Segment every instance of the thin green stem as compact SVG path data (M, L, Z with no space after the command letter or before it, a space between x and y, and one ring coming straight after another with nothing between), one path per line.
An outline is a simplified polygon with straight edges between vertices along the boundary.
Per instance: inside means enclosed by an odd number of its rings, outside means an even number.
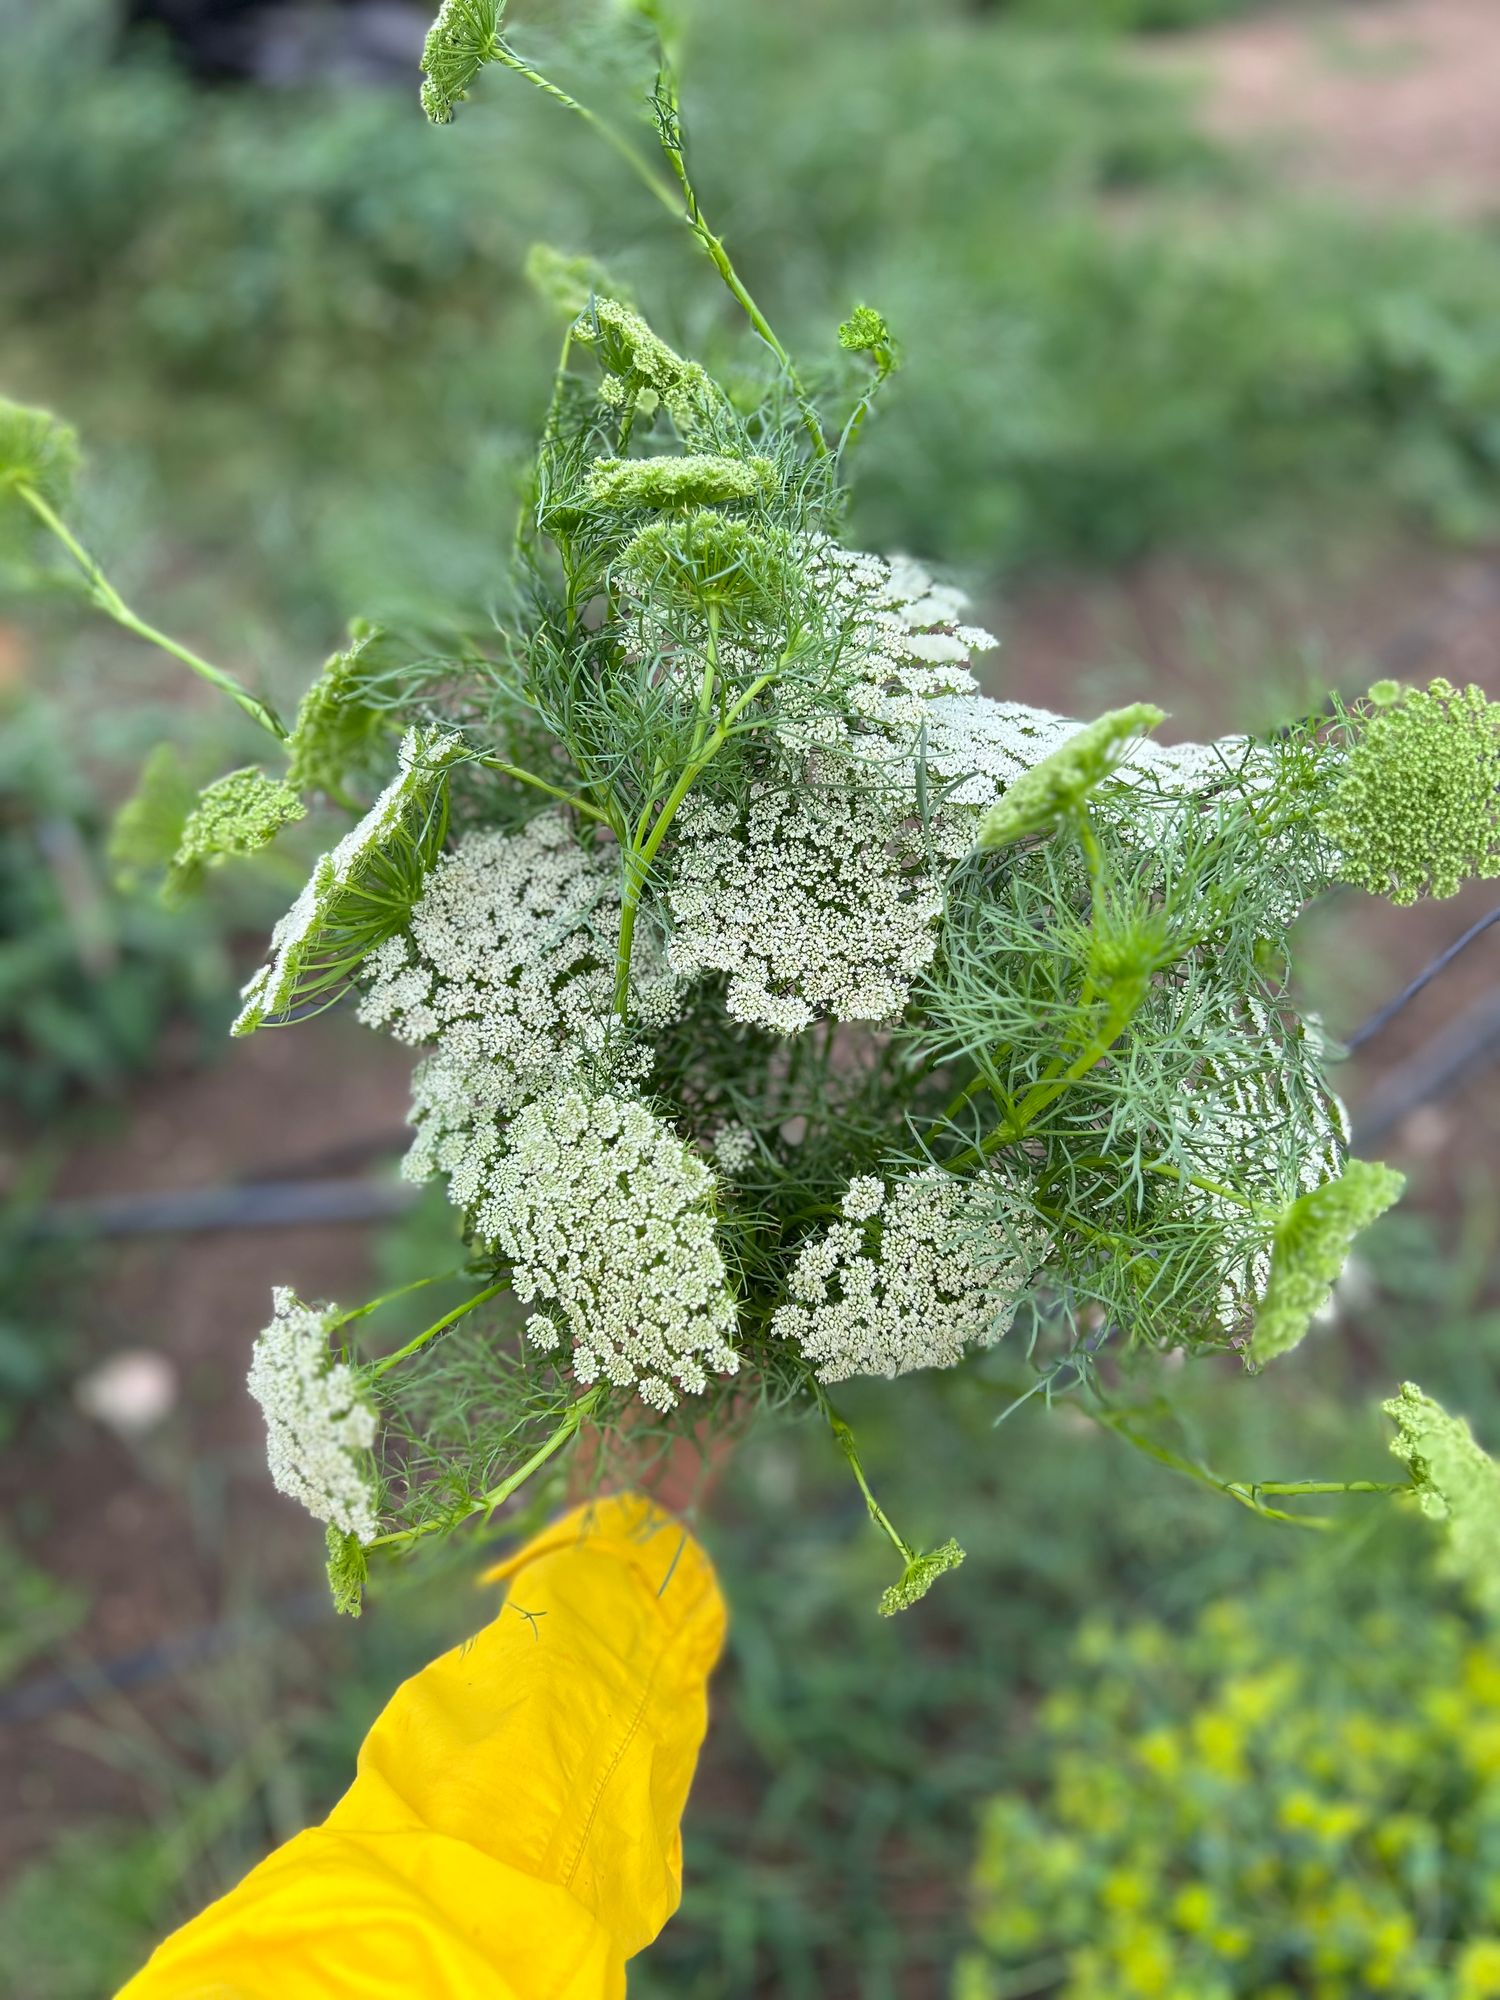
M93 603L116 623L178 660L201 678L214 685L279 742L286 742L288 733L273 709L246 689L235 677L205 660L139 617L125 602L94 558L35 488L21 480L14 485L17 494L63 546L83 574Z
M507 1288L507 1279L494 1283L449 1312L394 1352L381 1358L372 1371L377 1378L423 1348L431 1341L483 1304Z
M853 1431L846 1421L836 1412L820 1387L817 1391L817 1401L833 1436L846 1458L863 1497L872 1520L886 1535L901 1557L904 1565L909 1565L916 1560L916 1552L905 1541L883 1510L870 1487L860 1459Z
M1013 1114L975 1145L968 1148L948 1165L951 1172L959 1172L979 1163L1003 1145L1015 1143L1023 1137L1040 1114L1073 1083L1089 1073L1113 1046L1130 1019L1130 1010L1116 1006L1106 1015L1104 1025L1075 1060L1051 1079L1041 1079L1023 1098Z
M721 238L709 227L688 170L682 140L676 82L665 48L659 42L660 60L657 88L658 129L662 150L681 188L687 221L725 285L781 367L796 400L816 457L827 458L829 449L821 425L792 358L739 275Z
M419 1289L461 1276L462 1271L452 1270L416 1279L342 1313L328 1323L328 1330L332 1332L372 1314L386 1305Z
M683 199L624 134L523 59L499 37L493 47L493 58L534 86L559 105L582 119L626 164L652 196L678 221L685 222L706 252L722 280L784 372L795 397L816 456L827 457L829 447L794 362L737 271L721 239L708 227L686 168L678 127L675 85L665 49L658 38L660 65L658 85L662 148L678 182Z
M671 824L697 778L727 742L741 713L779 676L792 654L789 647L774 668L757 677L726 711L719 725L684 769L643 841L640 822L626 862L614 991L614 1011L623 1019L628 1009L630 969L634 930L640 899L652 863Z
M1138 1431L1129 1420L1136 1412L1093 1408L1086 1411L1094 1420L1155 1461L1230 1498L1258 1516L1284 1524L1324 1532L1337 1526L1336 1516L1298 1514L1266 1505L1262 1496L1290 1497L1374 1494L1396 1496L1413 1491L1410 1485L1363 1481L1239 1481L1226 1479L1198 1460L1188 1458Z
M561 801L586 816L613 827L614 823L609 814L582 798L576 793L555 785L535 774L499 758L484 756L476 760L485 768L492 770L535 788Z
M655 199L663 205L676 221L683 218L673 187L652 166L647 156L609 122L526 62L504 41L497 38L493 46L493 58L537 88L560 106L578 116L622 159Z
M431 1533L445 1531L480 1513L492 1513L516 1492L561 1449L571 1441L583 1424L601 1405L606 1392L602 1385L591 1390L572 1405L554 1431L526 1461L497 1485L477 1496L457 1515L443 1515L408 1529L391 1531L364 1545L366 1549L405 1546Z

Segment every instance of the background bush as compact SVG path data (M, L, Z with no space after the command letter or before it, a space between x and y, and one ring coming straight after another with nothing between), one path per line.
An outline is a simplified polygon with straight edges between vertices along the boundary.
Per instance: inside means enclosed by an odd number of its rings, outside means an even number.
M1187 1632L1149 1621L1085 1623L1037 1714L1025 1760L1037 1771L1033 1790L1004 1792L985 1807L975 1879L976 1923L985 1951L967 1962L955 1990L967 2000L1027 1992L1103 2000L1139 1995L1199 2000L1391 1993L1475 2000L1500 1990L1500 1648L1403 1573L1374 1571L1345 1552L1207 1608Z

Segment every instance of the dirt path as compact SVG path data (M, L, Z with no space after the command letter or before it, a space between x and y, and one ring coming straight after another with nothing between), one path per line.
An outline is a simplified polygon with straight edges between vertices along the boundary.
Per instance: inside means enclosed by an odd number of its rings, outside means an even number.
M1205 115L1210 128L1228 139L1263 143L1278 172L1299 186L1324 188L1380 206L1398 205L1465 217L1500 214L1500 4L1495 0L1343 0L1343 4L1307 5L1303 4L1208 31L1162 47L1147 58L1155 64L1201 76L1207 84Z

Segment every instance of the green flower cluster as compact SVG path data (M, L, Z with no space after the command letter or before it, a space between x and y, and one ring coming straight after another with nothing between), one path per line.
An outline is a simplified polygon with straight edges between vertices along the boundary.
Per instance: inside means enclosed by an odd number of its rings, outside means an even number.
M305 817L306 807L288 783L268 777L259 767L251 766L232 771L203 789L187 816L162 889L168 902L182 901L200 885L206 869L220 865L231 856L250 856L270 844L283 827Z
M1488 1615L1500 1621L1500 1468L1476 1442L1466 1421L1451 1416L1413 1383L1404 1383L1399 1395L1382 1406L1398 1427L1391 1451L1410 1466L1423 1512L1446 1527L1446 1547L1440 1567L1467 1587Z
M999 847L1044 830L1073 814L1116 770L1133 742L1165 719L1163 710L1144 701L1108 712L1080 728L1053 752L1023 773L984 817L978 833L979 847Z
M1147 1622L1122 1631L1094 1623L1080 1633L1072 1675L1041 1705L1038 1732L1044 1774L1036 1795L1002 1794L986 1807L974 1880L978 1950L962 1963L957 2000L995 2000L1022 1992L1074 2000L1340 2000L1389 1993L1429 2000L1480 2000L1500 1994L1500 1649L1477 1640L1465 1622L1428 1602L1349 1612L1330 1607L1323 1593L1263 1589L1258 1597L1215 1605L1186 1637Z
M47 502L59 504L66 498L78 466L79 453L76 432L47 410L21 405L0 397L0 486L27 486Z
M1341 879L1402 905L1423 896L1452 897L1466 879L1500 876L1500 707L1473 684L1461 690L1437 678L1424 690L1400 691L1395 682L1379 682L1370 690L1369 705L1356 719L1357 738L1326 816L1326 830L1339 851Z
M1255 1361L1265 1361L1298 1345L1327 1300L1348 1259L1354 1239L1397 1201L1404 1187L1404 1176L1381 1164L1351 1158L1339 1177L1320 1185L1292 1201L1275 1227L1270 1275L1257 1318L1250 1352Z
M929 1592L939 1577L958 1567L965 1559L966 1553L956 1540L950 1539L933 1551L915 1556L909 1561L901 1577L882 1594L879 1606L880 1615L888 1617L894 1616L918 1602Z

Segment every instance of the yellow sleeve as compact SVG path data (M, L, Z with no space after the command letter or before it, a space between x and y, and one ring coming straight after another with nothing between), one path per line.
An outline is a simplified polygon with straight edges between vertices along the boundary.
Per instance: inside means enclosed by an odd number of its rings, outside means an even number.
M706 1681L721 1648L726 1616L710 1562L695 1540L645 1499L609 1498L568 1514L489 1575L511 1582L501 1614L473 1640L435 1661L400 1687L363 1742L354 1783L321 1826L300 1834L255 1868L237 1887L165 1941L116 2000L616 2000L625 1993L625 1961L654 1939L681 1899L680 1820L706 1724Z

